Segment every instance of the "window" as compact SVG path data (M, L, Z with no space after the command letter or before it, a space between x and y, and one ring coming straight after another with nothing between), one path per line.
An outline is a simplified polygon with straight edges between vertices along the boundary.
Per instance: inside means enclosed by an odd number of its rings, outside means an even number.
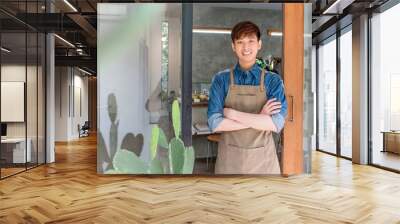
M340 123L340 154L345 157L352 158L352 34L351 29L345 33L340 36Z
M318 116L318 144L317 146L319 150L325 151L331 153L336 153L336 83L336 40L334 39L324 44L319 46L318 51L318 67L318 106L317 110Z
M372 70L371 75L371 97L370 101L371 105L371 119L372 161L373 164L393 169L400 170L400 157L398 153L400 153L400 107L398 97L400 94L400 69L398 61L398 52L400 52L400 45L397 43L400 38L400 32L395 28L400 20L400 5L397 5L379 14L374 15L371 20L372 30L372 43L371 66Z

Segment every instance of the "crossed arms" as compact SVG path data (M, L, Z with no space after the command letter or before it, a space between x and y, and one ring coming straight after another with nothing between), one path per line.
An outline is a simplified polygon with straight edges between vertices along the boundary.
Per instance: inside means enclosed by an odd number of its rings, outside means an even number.
M223 112L224 114L224 118L215 129L214 131L217 132L232 131L244 129L251 128L259 130L272 131L277 132L277 128L272 120L271 115L275 114L280 112L281 107L281 103L275 99L271 99L265 104L262 110L259 114L255 114L242 112L229 108L224 108Z

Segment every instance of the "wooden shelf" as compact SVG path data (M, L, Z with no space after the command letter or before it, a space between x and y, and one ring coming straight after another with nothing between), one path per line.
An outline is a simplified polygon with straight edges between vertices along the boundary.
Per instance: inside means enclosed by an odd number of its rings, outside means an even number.
M192 107L207 107L208 105L208 101L204 101L202 102L196 103L192 102Z

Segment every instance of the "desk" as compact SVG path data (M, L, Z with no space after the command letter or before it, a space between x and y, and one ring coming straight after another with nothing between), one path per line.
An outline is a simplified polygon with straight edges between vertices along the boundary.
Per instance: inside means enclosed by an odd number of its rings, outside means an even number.
M211 131L206 123L202 123L200 124L201 123L192 125L192 135L198 135L196 136L207 135L212 134L212 131Z
M383 148L382 152L390 152L398 154L400 154L400 131L384 131L380 133L383 133Z
M31 139L27 137L27 143L29 144L25 144L25 138L7 138L5 139L1 139L2 150L1 154L4 159L5 159L7 163L20 163L31 162ZM25 152L25 145L27 145L26 150L26 155ZM27 158L27 161L24 160Z

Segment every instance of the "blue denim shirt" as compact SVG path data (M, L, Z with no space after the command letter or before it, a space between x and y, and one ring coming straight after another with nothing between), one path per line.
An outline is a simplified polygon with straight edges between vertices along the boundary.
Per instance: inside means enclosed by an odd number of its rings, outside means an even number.
M210 89L207 115L208 117L208 126L214 131L223 119L224 118L223 113L225 99L227 95L230 83L230 69L227 69L214 75ZM284 126L286 115L287 117L287 103L285 95L283 82L279 75L275 73L266 71L266 75L264 80L264 84L266 88L267 99L276 98L277 101L281 102L282 107L280 112L271 116L272 120L276 127L278 132L280 132ZM240 85L259 85L260 81L260 75L262 70L256 63L249 71L243 71L237 62L234 68L234 83Z

